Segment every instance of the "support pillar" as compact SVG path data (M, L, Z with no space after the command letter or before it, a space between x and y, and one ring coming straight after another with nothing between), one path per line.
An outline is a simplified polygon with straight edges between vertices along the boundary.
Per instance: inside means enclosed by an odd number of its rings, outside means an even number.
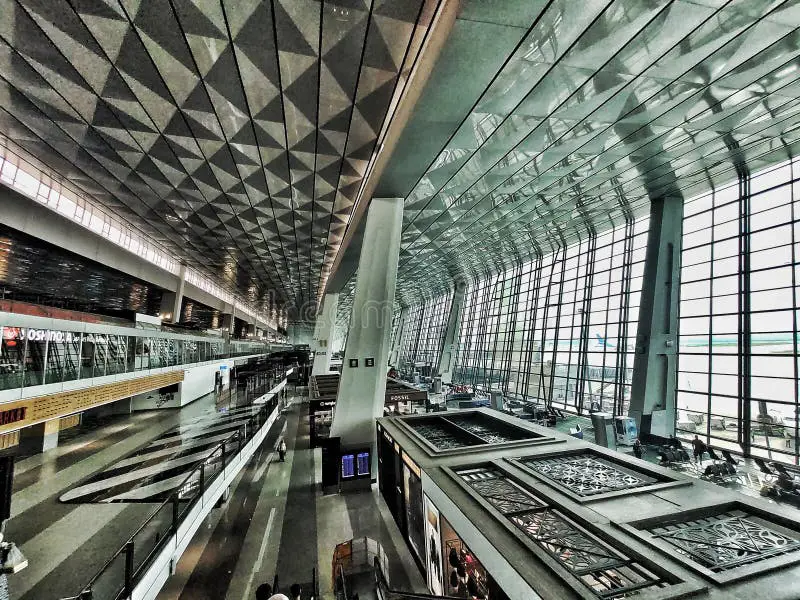
M312 370L312 375L319 375L328 374L330 367L330 359L332 351L332 344L338 306L339 293L331 293L324 296L321 313L317 317L313 347L315 354Z
M60 418L56 418L21 429L20 432L19 449L25 454L33 454L47 451L57 447L60 428Z
M184 295L186 272L186 265L181 265L179 276L179 280L177 288L174 292L164 292L162 296L160 312L162 320L167 322L176 323L180 322L181 318L181 312Z
M443 383L452 383L453 368L455 363L456 348L462 313L465 298L466 284L462 281L458 281L456 284L445 330L442 351L440 355L436 373L441 377Z
M401 308L398 325L394 333L391 344L391 348L389 358L389 364L399 370L400 350L401 352L403 334L408 318L408 307Z
M375 420L383 415L387 368L402 224L403 198L375 198L369 206L361 251L338 396L330 436L339 437L342 449L370 448L372 452L372 478L376 477L377 467ZM374 361L374 366L367 366L368 361Z
M681 198L660 198L651 201L650 219L637 331L629 415L635 419L642 435L650 434L665 437L674 434L676 418L678 305L680 280L680 258L682 227L683 203Z
M184 294L186 278L186 266L182 264L179 273L180 277L178 287L175 294L175 299L173 311L173 321L177 323L181 320L182 303L183 303Z
M222 328L225 332L229 333L233 333L234 328L235 320L233 313L224 313L222 316Z

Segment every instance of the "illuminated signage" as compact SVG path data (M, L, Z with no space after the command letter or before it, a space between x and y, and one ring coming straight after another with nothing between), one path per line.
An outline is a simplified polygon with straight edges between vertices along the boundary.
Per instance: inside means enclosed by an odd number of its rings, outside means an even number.
M0 425L5 425L14 423L25 420L26 416L27 407L20 407L18 408L12 409L0 412Z
M3 338L7 340L25 341L47 341L61 343L65 342L70 343L80 335L72 332L57 331L51 330L27 328L6 327L3 331Z

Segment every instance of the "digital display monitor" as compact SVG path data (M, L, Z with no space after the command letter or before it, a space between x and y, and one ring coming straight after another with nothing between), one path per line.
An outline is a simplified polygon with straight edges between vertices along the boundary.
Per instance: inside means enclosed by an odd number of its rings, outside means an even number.
M362 452L357 454L357 472L359 476L370 476L370 452Z
M343 479L352 478L355 476L355 454L348 454L341 457L341 475Z

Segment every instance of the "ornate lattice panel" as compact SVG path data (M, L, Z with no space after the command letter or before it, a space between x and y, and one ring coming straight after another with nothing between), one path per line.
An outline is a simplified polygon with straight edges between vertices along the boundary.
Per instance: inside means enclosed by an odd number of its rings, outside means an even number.
M440 450L445 450L465 447L479 444L480 441L471 439L467 436L461 435L451 429L446 428L445 424L438 421L427 421L429 422L414 423L411 425L415 432L426 440Z
M622 552L613 548L549 505L531 491L505 475L503 471L493 467L458 469L457 474L475 493L495 507L508 522L518 529L530 540L555 559L575 577L601 598L613 598L622 597L642 589L662 587L666 585L659 577L631 559Z
M480 422L478 415L466 415L462 416L457 416L447 417L446 420L482 438L488 443L503 443L525 438L521 435L516 432L512 432L498 429L493 427L490 423Z
M800 538L778 530L778 527L740 510L733 510L715 516L677 523L673 522L665 526L650 528L650 533L673 546L681 555L698 564L715 572L721 572L791 552L800 552Z
M520 459L521 463L560 486L575 494L583 497L652 485L660 482L655 478L643 473L624 468L606 459L594 456L589 452L582 454L557 457Z
M455 414L457 415L439 416L427 416L423 418L414 418L403 421L420 436L441 451L474 446L505 443L531 439L543 438L543 436L534 432L519 428L481 413Z

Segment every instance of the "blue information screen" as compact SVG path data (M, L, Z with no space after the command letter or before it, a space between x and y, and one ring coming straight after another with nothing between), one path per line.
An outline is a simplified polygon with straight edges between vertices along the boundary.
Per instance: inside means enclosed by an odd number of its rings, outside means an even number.
M362 452L357 455L357 470L359 476L370 475L370 452Z
M352 453L347 455L343 455L341 459L342 478L351 478L355 476L355 457Z

